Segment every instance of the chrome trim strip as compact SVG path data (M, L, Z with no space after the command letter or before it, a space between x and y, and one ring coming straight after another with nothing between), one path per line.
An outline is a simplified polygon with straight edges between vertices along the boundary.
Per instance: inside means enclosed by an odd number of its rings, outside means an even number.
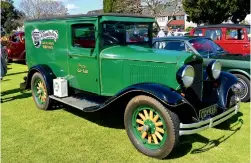
M196 123L188 124L184 124L180 123L180 128L179 135L188 135L200 132L204 130L215 126L225 121L230 118L238 112L239 108L239 103L238 103L233 107L231 108L227 111L219 115L204 121ZM197 129L185 130L181 130L183 129L196 128L197 126ZM203 127L199 127L204 125L207 124L207 125Z

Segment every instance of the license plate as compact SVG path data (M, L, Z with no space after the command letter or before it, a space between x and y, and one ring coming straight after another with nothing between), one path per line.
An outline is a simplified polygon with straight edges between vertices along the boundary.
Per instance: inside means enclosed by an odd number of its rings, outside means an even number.
M199 113L199 118L201 119L205 119L207 117L211 115L213 115L217 113L217 105L213 105L211 106L210 106L206 108L200 110Z

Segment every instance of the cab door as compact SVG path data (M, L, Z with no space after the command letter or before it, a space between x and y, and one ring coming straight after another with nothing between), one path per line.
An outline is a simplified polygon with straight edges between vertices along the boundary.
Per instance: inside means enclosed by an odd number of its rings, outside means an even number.
M68 35L69 33L68 40L68 60L69 78L68 80L71 87L84 91L93 93L100 94L99 75L98 52L98 43L97 39L98 33L95 27L95 21L90 21L83 23L68 23Z

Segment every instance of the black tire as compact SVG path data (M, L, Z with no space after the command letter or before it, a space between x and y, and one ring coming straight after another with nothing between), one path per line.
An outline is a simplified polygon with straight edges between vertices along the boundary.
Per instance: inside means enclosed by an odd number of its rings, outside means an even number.
M237 78L238 79L237 88L238 86L243 87L242 89L241 87L241 91L243 91L243 89L245 89L245 91L239 94L237 94L238 98L239 96L242 102L248 102L250 99L250 78L249 80L246 76L239 74L234 74Z
M168 156L172 151L178 143L179 139L179 124L180 124L178 116L174 113L169 110L158 101L155 99L151 97L143 95L139 95L130 100L126 108L124 116L124 122L127 133L130 140L137 150L148 156L160 159L162 159ZM157 149L150 149L144 146L142 142L138 140L133 131L133 126L132 122L133 114L139 106L148 106L152 108L162 116L165 123L167 127L167 131L166 131L168 136L163 145L161 146Z
M13 59L8 59L8 63L12 63L13 61Z
M38 72L37 72L33 74L31 82L31 87L33 99L37 107L42 110L48 110L50 107L51 101L48 95L48 89L45 83L45 81L42 75ZM40 79L43 83L46 90L46 99L43 104L42 104L38 102L38 98L35 93L35 89L33 88L37 87L35 85L35 81L38 79Z

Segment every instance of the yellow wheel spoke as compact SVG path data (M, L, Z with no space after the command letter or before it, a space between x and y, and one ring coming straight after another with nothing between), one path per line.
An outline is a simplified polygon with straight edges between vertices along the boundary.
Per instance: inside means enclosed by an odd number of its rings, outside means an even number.
M137 128L139 129L137 130L142 131L143 130L143 126Z
M156 115L153 120L154 122L158 122L157 121L159 117L160 116Z
M141 113L139 113L139 115L142 119L144 121L146 119L144 115Z
M156 131L160 132L160 133L164 134L164 130L162 128L156 127Z
M161 141L163 138L157 130L155 133L155 134Z
M145 110L143 110L144 114L146 119L149 119L149 116L147 111Z
M155 134L152 134L153 139L155 144L158 144L158 142L157 138Z
M138 119L137 118L136 122L142 125L144 125L144 122L142 120Z
M161 126L164 124L161 122L156 122L155 125L156 127Z
M150 120L153 120L153 112L154 111L150 110L150 118L149 116Z
M142 136L143 140L147 135L147 132L143 132Z
M152 142L152 138L151 134L148 134L148 143L150 144Z

